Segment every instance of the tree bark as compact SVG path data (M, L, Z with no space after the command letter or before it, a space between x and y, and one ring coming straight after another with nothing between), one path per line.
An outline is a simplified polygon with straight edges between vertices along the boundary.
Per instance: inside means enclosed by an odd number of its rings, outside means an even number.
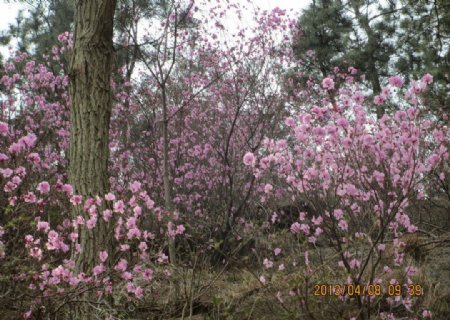
M163 120L163 182L164 192L165 208L169 215L169 220L173 225L174 219L174 211L172 195L172 187L170 179L169 152L169 138L168 125L169 127L168 110L165 83L162 87ZM175 240L168 234L168 241L169 257L170 261L173 265L177 265L176 257L176 253Z
M112 102L111 78L113 57L113 24L116 0L77 0L75 4L74 35L73 50L69 68L70 81L69 90L71 101L70 124L71 122L69 153L69 179L75 194L83 196L83 200L89 197L102 196L109 191L108 161L109 155L109 131ZM81 249L80 253L72 252L72 258L75 262L75 273L82 273L91 274L93 266L99 264L98 251L103 250L109 250L112 237L104 220L98 217L96 228L89 230L84 226L78 229L79 234L78 243ZM87 304L77 302L74 307L75 319L90 319L95 316ZM90 217L79 205L72 210L73 218L81 214L86 220ZM80 300L88 301L94 299L94 295L88 291Z

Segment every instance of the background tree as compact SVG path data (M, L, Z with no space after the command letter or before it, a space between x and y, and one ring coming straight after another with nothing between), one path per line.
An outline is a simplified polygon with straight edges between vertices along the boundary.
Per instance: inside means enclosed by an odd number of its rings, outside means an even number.
M67 0L18 0L26 4L26 8L18 12L15 23L10 24L8 29L0 32L0 44L5 45L10 44L12 39L16 42L18 49L29 53L38 61L42 62L44 56L51 55L52 48L59 45L57 37L62 33L73 29L74 2ZM155 15L162 14L168 9L168 1L153 0L149 1L135 0L126 1L120 1L117 7L114 25L115 34L114 41L115 56L113 61L114 71L124 67L126 72L124 78L121 73L115 72L114 80L118 83L129 81L136 65L139 60L138 49L139 45L133 39L138 37L139 23L142 29L142 21L152 19ZM149 38L150 42L155 40Z
M40 59L45 55L50 55L53 47L58 44L57 36L72 29L74 10L74 2L69 0L36 0L32 1L26 1L28 10L21 10L17 15L15 24L9 24L9 29L1 32L0 41L3 45L9 44L12 39L17 42L18 49L33 54Z
M298 21L301 32L293 44L297 57L303 60L302 70L319 74L323 77L333 74L333 69L337 67L344 71L351 66L363 73L374 96L379 95L383 87L387 82L387 75L400 73L408 82L427 72L437 77L438 82L435 86L440 98L435 104L445 105L446 96L444 91L448 91L448 62L449 48L443 44L449 37L449 28L448 3L444 1L415 1L411 2L399 0L385 2L375 1L347 0L316 0L303 12ZM384 113L383 108L376 106L378 118Z
M435 1L404 1L404 8L399 19L397 32L399 40L396 47L398 59L395 60L394 70L401 74L405 77L406 81L410 81L418 78L425 72L432 74L436 85L427 93L427 102L429 109L434 111L434 115L445 122L449 121L442 118L442 115L450 112L450 102L448 93L450 89L450 51L448 44L450 37L450 3L447 1L437 0Z
M306 63L304 67L308 74L317 73L322 77L326 77L335 66L342 66L346 64L349 47L350 35L353 31L353 27L352 20L347 16L345 7L342 1L319 0L312 3L303 13L299 18L298 22L300 30L299 35L294 45L294 50L296 54L297 58L303 58ZM307 57L313 54L307 50L314 50L314 64Z

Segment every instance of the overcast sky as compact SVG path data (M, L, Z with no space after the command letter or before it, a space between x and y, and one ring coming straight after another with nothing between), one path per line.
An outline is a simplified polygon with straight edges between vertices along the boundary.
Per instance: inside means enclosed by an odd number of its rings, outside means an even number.
M0 30L5 30L9 24L14 22L17 15L17 13L20 9L24 9L26 12L29 5L21 3L22 4L11 2L13 3L6 3L2 0L0 0ZM278 6L282 9L292 9L299 12L303 8L307 7L311 0L254 0L252 1L263 9L272 9ZM3 54L7 53L7 48L0 48L0 52Z
M21 7L25 7L26 6L22 4L12 3L7 4L3 2L5 1L0 1L0 30L4 30L8 25L9 24L13 22L16 16L17 12Z

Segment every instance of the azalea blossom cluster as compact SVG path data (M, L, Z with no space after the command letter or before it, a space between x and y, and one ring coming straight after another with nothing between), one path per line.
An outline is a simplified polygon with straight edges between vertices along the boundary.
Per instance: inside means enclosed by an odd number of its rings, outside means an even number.
M15 241L24 244L20 253L20 265L27 270L11 276L28 288L34 307L24 314L30 318L40 305L49 303L57 297L70 299L86 287L95 288L98 298L124 290L129 299L141 299L154 278L165 281L170 275L165 247L165 237L179 238L188 232L185 212L192 212L191 220L200 232L213 226L219 234L221 226L210 208L227 206L236 220L242 213L238 209L242 206L240 196L252 179L240 161L250 138L256 146L263 136L257 133L277 124L275 118L261 127L260 122L279 96L273 86L265 81L276 71L281 72L289 45L283 43L277 56L271 48L281 42L269 33L265 22L270 21L270 29L280 31L294 25L282 9L260 14L261 25L255 26L255 33L240 50L231 43L224 47L219 38L214 42L206 38L199 41L186 32L184 48L192 52L181 59L191 59L191 64L208 71L184 70L176 81L168 80L171 142L169 154L176 211L172 214L162 209L163 197L161 166L163 137L151 129L135 134L133 130L143 125L142 119L150 120L146 127L155 128L160 121L160 110L151 110L160 96L148 75L142 75L142 83L113 83L115 98L110 134L111 192L86 198L75 193L67 178L67 154L69 143L69 113L70 103L67 90L68 81L62 57L72 46L71 34L65 33L58 36L61 46L52 48L52 54L39 63L31 60L27 54L19 53L5 64L5 74L1 80L4 91L1 97L0 132L0 187L5 193L0 199L2 206L12 213L11 221L1 221L1 256L6 259ZM86 249L80 247L80 239L85 233L94 235L101 222L113 231L114 248L95 247L95 266L87 273L74 274L77 254ZM256 88L262 94L242 103L233 103ZM218 7L212 11L218 20L226 9ZM234 190L225 201L221 193L224 189ZM20 229L20 238L13 238L15 227ZM247 69L258 60L258 69ZM168 215L175 217L171 222L167 220ZM79 215L72 216L75 207ZM155 118L147 117L154 111ZM258 46L263 40L266 46ZM142 109L142 101L148 108Z
M67 77L51 71L50 66L55 67L54 63L61 60L48 58L46 65L28 61L27 54L19 54L5 64L6 73L0 81L5 90L1 97L0 130L0 186L2 190L1 205L8 213L0 224L0 259L9 261L12 247L16 242L22 244L22 250L12 252L20 262L20 268L10 275L11 279L25 285L32 300L31 309L24 313L25 318L31 317L38 306L58 297L71 297L87 286L97 289L97 296L101 297L121 290L131 298L141 299L155 277L169 278L170 272L167 268L168 259L161 247L161 240L167 235L174 237L183 235L187 229L176 219L172 225L163 220L162 210L142 187L138 180L132 180L126 189L113 190L105 195L87 198L74 194L72 186L67 183L66 156L69 139ZM95 234L100 219L107 223L113 231L116 249L96 248L97 263L89 273L74 273L76 255L82 250L79 243L80 231L84 228ZM53 50L54 57L59 57L70 45L70 38L67 33L58 38L63 42L63 47ZM142 228L143 219L158 221L158 228ZM71 213L73 207L79 208L80 215L73 217ZM20 238L13 237L14 229L21 229Z
M415 81L398 93L403 100L398 110L377 120L369 112L357 87L341 89L335 93L338 108L321 108L318 113L302 110L284 120L290 132L287 139L266 139L258 152L247 152L243 158L243 163L251 168L255 177L263 181L277 177L279 189L285 189L284 196L295 201L306 201L314 211L300 212L298 218L290 226L291 235L309 242L309 248L300 245L298 249L306 253L320 243L331 243L339 258L335 263L348 276L347 283L392 283L398 281L399 273L403 275L408 283L412 283L418 271L405 256L405 243L403 235L415 233L418 229L412 222L410 213L412 201L430 196L429 182L432 176L438 175L442 181L447 173L443 165L449 161L448 141L450 133L447 127L437 124L426 116L421 116L420 94L426 91L432 80L431 75L426 75L419 81ZM403 81L397 76L389 78L389 85L383 88L383 95L380 102L375 96L375 104L384 103L393 96L393 87L403 89ZM408 296L386 298L392 310L401 303L412 313L412 298ZM326 77L321 86L327 91L335 89L332 80ZM265 257L263 264L266 269L272 268L276 263ZM279 259L278 273L285 269L286 261ZM305 265L312 273L313 267L305 256ZM274 213L271 223L277 222L278 215ZM389 253L384 253L388 245L391 249ZM348 296L341 299L349 300Z

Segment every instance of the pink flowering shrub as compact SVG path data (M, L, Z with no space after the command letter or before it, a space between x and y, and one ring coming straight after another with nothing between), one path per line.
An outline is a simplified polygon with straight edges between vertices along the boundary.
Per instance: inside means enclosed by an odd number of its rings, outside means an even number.
M339 102L350 100L350 105L338 105L339 113L329 108L320 113L313 113L303 109L285 121L290 129L289 144L271 139L265 139L258 160L244 161L259 178L276 176L280 187L285 191L283 196L296 202L305 201L311 208L310 212L301 212L297 220L290 227L290 232L296 240L297 255L305 257L300 261L292 255L283 259L269 253L262 263L267 270L273 265L278 271L272 276L277 279L290 276L285 271L286 266L304 268L304 281L296 282L290 292L278 292L279 300L299 298L301 310L307 310L311 292L310 283L321 282L317 276L324 266L319 264L322 259L312 262L310 257L317 255L317 246L330 245L334 250L335 259L328 259L335 272L335 284L361 285L378 284L385 290L379 296L340 296L340 300L348 304L353 304L358 310L353 316L360 312L368 314L375 312L382 304L384 315L390 314L401 305L411 314L421 310L414 297L406 294L395 297L389 296L386 288L397 280L406 285L416 283L419 275L413 261L406 257L404 234L414 234L418 229L411 219L411 203L429 196L434 191L428 181L437 173L444 176L442 165L449 162L449 152L446 144L450 136L447 127L439 126L421 115L420 95L433 80L425 76L420 83L412 83L410 88L405 89L405 100L400 110L384 115L379 121L375 120L351 90L341 90L338 94ZM395 78L389 82L394 86L401 86L401 81ZM276 223L278 217L275 212L271 223ZM391 97L386 93L381 103ZM389 87L382 90L389 93Z
M15 317L35 318L56 317L66 311L82 291L93 290L98 298L95 304L107 309L104 317L114 315L126 304L158 303L168 298L165 290L188 282L180 279L179 270L185 268L195 277L197 271L220 269L217 280L230 262L244 268L251 267L257 284L275 297L274 301L291 312L297 307L306 313L313 300L311 289L329 269L337 283L366 284L413 283L420 274L420 268L405 254L406 238L418 230L410 214L413 201L430 195L437 184L448 182L448 129L426 114L423 99L434 78L428 74L404 88L404 81L399 75L389 78L379 95L372 97L367 93L357 69L338 70L321 79L287 70L296 64L286 31L295 33L296 22L280 9L256 13L252 34L240 29L234 35L242 46L221 42L216 33L224 28L219 18L232 10L228 6L212 8L207 15L215 24L215 28L199 23L201 38L195 31L179 34L176 71L166 82L169 122L169 168L174 213L164 209L162 115L160 103L162 94L157 82L147 71L123 82L124 70L118 70L112 85L115 99L110 128L110 190L105 194L86 197L74 193L67 176L67 159L70 131L65 53L71 49L70 33L60 34L61 47L55 47L46 64L37 64L22 52L5 63L5 74L0 81L4 89L0 99L0 274L11 289ZM400 306L410 314L431 317L431 312L406 295L396 298L384 294L374 298L341 296L338 307L354 312L349 317L356 317L359 311L374 314L378 311L393 317ZM100 227L103 221L112 237L112 246L94 248L95 266L87 273L74 273L80 238L84 231L93 237ZM178 305L206 296L203 283L201 290L174 302L175 308L162 317L178 316ZM180 266L169 265L168 237L175 239ZM370 108L396 104L397 110L376 120ZM302 209L290 216L279 211L283 203L302 203ZM240 258L248 248L251 262ZM74 207L81 213L77 216L70 215ZM313 60L314 51L306 54ZM119 307L111 306L112 299Z
M19 54L6 64L7 72L0 81L6 90L2 94L0 121L0 205L2 212L0 219L0 245L1 273L10 288L16 288L17 292L9 292L13 296L26 294L28 298L23 303L26 309L21 309L25 318L36 317L58 313L58 308L68 307L61 302L75 300L78 293L86 289L95 290L99 298L120 293L130 299L142 299L145 292L152 284L153 278L160 277L162 281L166 281L170 272L166 267L167 261L162 244L166 235L179 238L186 232L182 222L177 222L173 230L162 222L157 226L143 228L143 221L161 211L142 187L140 181L133 181L126 190L114 191L106 195L86 199L73 193L73 188L67 182L67 163L66 156L69 137L67 79L62 70L55 72L51 68L58 70L62 65L48 63L38 65L24 54ZM86 228L95 234L99 218L109 222L117 250L109 253L102 248L97 248L100 262L89 274L74 274L75 257L81 249L78 242L80 228ZM72 218L70 212L75 205L86 212L89 219L80 216ZM55 52L55 57L70 47L70 38L63 36L65 44Z
M198 42L192 54L182 58L205 70L206 77L199 72L184 70L176 81L168 81L170 96L171 135L169 160L176 212L173 221L168 222L169 213L160 206L164 203L161 170L163 136L154 129L160 124L160 109L151 110L160 95L151 77L143 76L143 83L133 83L133 91L130 82L114 83L115 102L110 131L111 167L111 192L88 198L73 193L73 188L67 182L67 156L69 141L69 102L67 90L68 78L64 71L65 53L71 50L71 37L67 32L58 38L62 45L54 48L44 64L37 64L24 53L19 53L5 64L5 74L1 80L3 87L0 120L0 188L4 191L0 196L0 205L6 214L1 217L1 255L6 261L1 270L29 299L20 310L26 318L44 316L63 311L84 290L94 290L101 301L104 297L122 295L130 300L138 300L151 293L153 281L169 281L171 272L168 265L166 237L179 239L195 231L200 247L212 251L211 242L216 237L224 241L231 237L230 225L243 215L253 193L253 177L241 161L249 144L254 150L262 142L262 132L276 128L277 116L283 116L282 103L275 105L279 97L265 79L274 72L282 70L283 58L271 51L276 39L266 28L269 22L271 30L281 30L294 23L283 17L284 11L276 11L260 14L259 36L268 46L256 50L253 44L244 50L233 53L243 68L237 68L229 58L234 49L221 47L219 41L214 42L215 52L206 38ZM75 258L82 249L78 242L83 230L95 234L101 219L105 222L113 235L114 251L95 247L98 262L88 274L74 274ZM234 103L252 91L257 90L268 97L263 102L255 97ZM72 208L77 208L86 214L71 217ZM142 122L149 110L154 111L149 123ZM257 61L263 73L248 68ZM273 116L267 117L268 108L281 110ZM190 48L190 36L187 32L184 50ZM216 8L214 15L220 16L224 9ZM288 50L286 42L279 50ZM249 45L257 39L248 37ZM144 100L147 110L140 109ZM268 183L266 193L272 192ZM260 59L269 55L272 59Z

